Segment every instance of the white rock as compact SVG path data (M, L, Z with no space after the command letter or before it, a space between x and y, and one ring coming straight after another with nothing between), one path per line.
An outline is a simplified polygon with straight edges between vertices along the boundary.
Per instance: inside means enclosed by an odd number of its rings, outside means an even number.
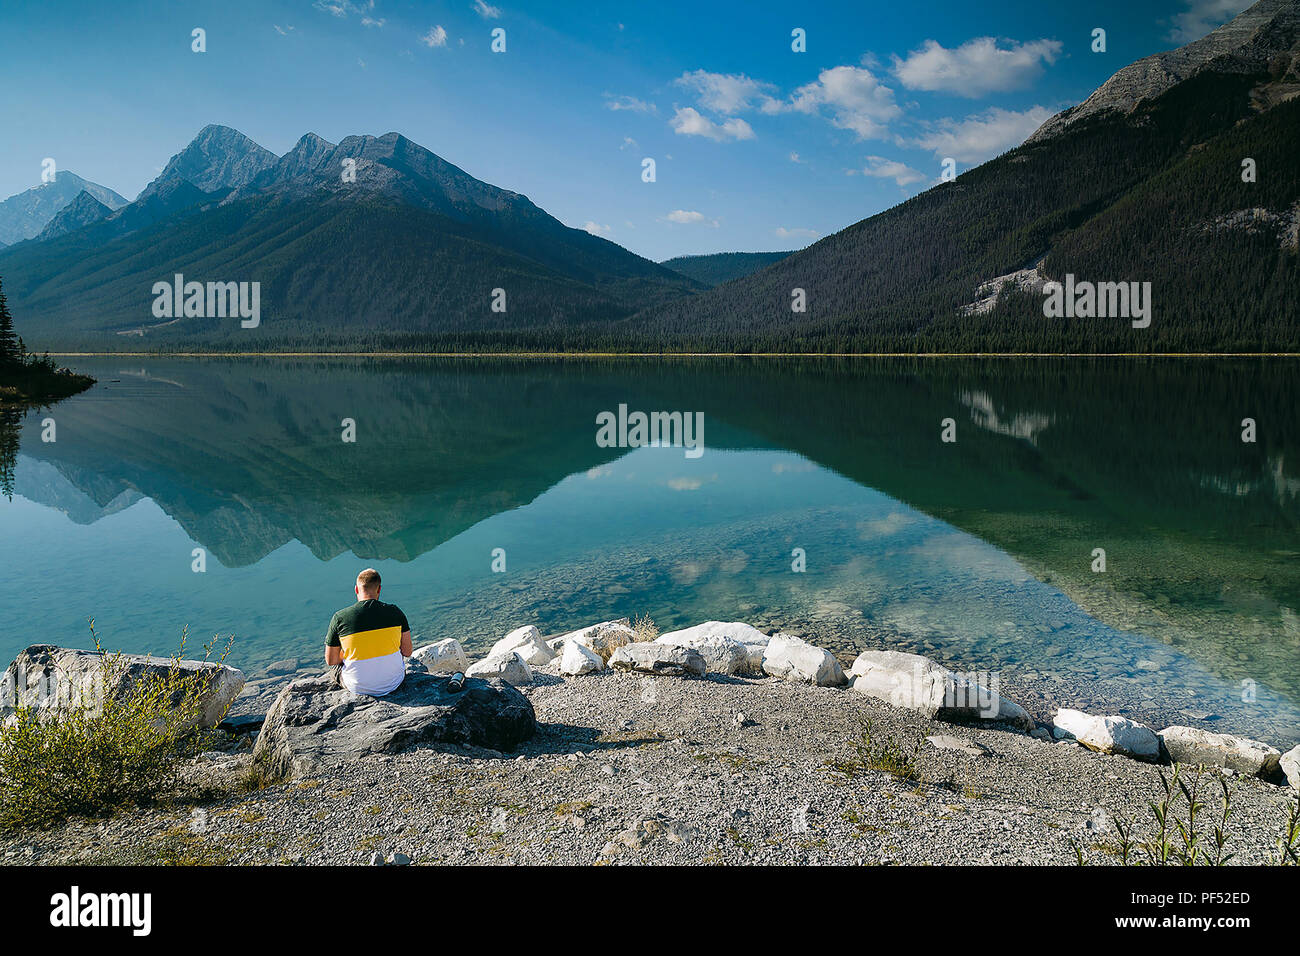
M526 625L510 632L493 646L488 657L512 651L516 652L531 667L543 666L553 660L557 653L543 640L539 631L534 625Z
M998 694L996 675L958 674L922 655L893 651L864 651L856 659L850 671L853 689L865 695L921 714L926 717L955 721L987 721L1008 723L1028 732L1034 729L1035 723L1023 708Z
M1198 728L1176 725L1162 730L1159 735L1172 761L1180 763L1222 767L1234 771L1271 779L1277 775L1281 753L1277 749L1258 741L1225 734L1217 734Z
M610 666L618 670L633 671L658 675L703 677L707 670L704 658L693 648L653 642L638 642L616 648L610 659Z
M1300 790L1300 744L1282 755L1279 761L1281 769L1291 787Z
M1137 722L1116 716L1092 716L1076 710L1062 708L1053 717L1054 735L1059 739L1072 739L1090 749L1104 753L1117 754L1154 762L1159 758L1159 739L1151 729Z
M746 643L746 665L745 674L759 677L766 676L763 667L763 656L771 639L765 636L761 642Z
M575 641L570 641L564 644L560 657L559 668L561 673L572 676L578 676L603 670L606 664L597 653L585 646Z
M497 677L514 686L531 683L533 679L532 670L517 652L512 651L504 654L491 655L471 665L464 673L468 676L486 678Z
M982 756L990 752L988 748L978 743L946 735L932 735L925 738L937 749L955 751L974 757Z
M468 656L459 641L452 637L416 648L411 658L422 662L431 673L447 673L464 672L469 665Z
M635 632L626 618L615 621L608 621L579 629L549 640L544 643L556 650L561 650L566 642L573 641L579 643L600 655L603 661L607 662L614 651L618 647L634 642Z
M660 635L654 643L691 648L699 652L704 659L709 672L731 675L751 672L747 642L764 646L769 639L752 626L742 622L728 622L710 621L702 624ZM759 668L761 672L761 651L759 657Z
M845 683L845 676L839 663L832 654L795 636L779 633L771 637L764 651L762 662L763 671L769 675L787 680L815 684L821 686L838 686Z

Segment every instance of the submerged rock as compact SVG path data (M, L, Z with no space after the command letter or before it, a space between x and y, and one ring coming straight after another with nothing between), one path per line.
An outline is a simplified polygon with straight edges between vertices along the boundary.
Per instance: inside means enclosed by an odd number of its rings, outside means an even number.
M393 753L412 747L439 743L476 746L498 751L511 751L534 734L536 721L532 705L519 691L502 680L468 677L463 692L451 693L445 676L413 671L395 692L380 698L355 695L323 676L290 682L271 707L254 748L254 759L264 764L271 773L288 777L309 775L338 762L349 762L367 754Z
M493 654L469 666L465 671L466 677L499 678L514 686L532 683L533 673L529 666L517 652L509 651L503 653Z
M1171 760L1178 763L1223 767L1233 771L1275 780L1280 774L1280 751L1262 742L1185 726L1175 725L1160 731L1159 736Z
M468 656L459 641L452 637L416 648L411 659L421 662L430 673L447 673L464 672L469 665Z
M660 675L679 676L704 676L707 666L701 654L692 648L656 643L635 643L622 646L616 649L610 659L610 666L616 669Z
M230 705L243 689L245 678L241 670L219 663L135 655L104 655L97 651L61 648L53 645L34 645L20 652L0 679L0 722L10 719L17 707L69 709L84 705L94 706L102 699L123 699L147 681L163 679L174 671L201 683L202 689L197 701L197 712L186 722L186 726L212 727L223 719ZM183 688L177 686L172 703L179 704Z
M751 645L760 648L765 647L769 638L753 627L743 622L730 622L710 621L699 625L666 633L657 638L655 643L686 647L698 651L705 660L708 671L728 675L753 673L750 650ZM761 648L758 654L758 672L761 673Z
M492 657L512 651L518 654L525 663L532 667L544 666L556 657L556 651L544 642L538 629L532 625L527 625L511 632L496 643L487 656Z
M853 689L863 694L921 714L926 717L952 721L984 721L1008 723L1024 731L1032 731L1035 725L1028 713L1017 704L1003 697L970 675L958 674L922 655L893 651L864 651L856 659L850 671Z
M1111 754L1117 754L1152 762L1158 761L1160 753L1160 741L1154 731L1140 723L1116 716L1094 716L1075 710L1062 708L1053 717L1054 735L1057 739L1071 739L1094 751Z
M771 637L764 650L762 661L763 670L768 675L792 681L809 683L821 686L840 686L846 682L842 667L831 653L792 635L779 633Z

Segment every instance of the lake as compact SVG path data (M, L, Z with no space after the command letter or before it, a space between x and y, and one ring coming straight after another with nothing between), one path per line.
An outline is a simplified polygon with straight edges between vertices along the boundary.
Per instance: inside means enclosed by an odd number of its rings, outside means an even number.
M9 498L0 498L0 659L34 642L88 646L90 616L107 647L169 654L188 625L191 650L215 634L236 636L232 660L254 676L286 657L316 667L330 613L349 602L356 571L371 564L384 575L383 597L404 607L420 643L452 636L479 652L511 628L534 622L548 635L609 618L649 615L663 631L715 618L797 633L846 654L871 646L923 651L962 671L995 670L1029 709L1070 702L1251 734L1290 747L1300 735L1300 381L1294 359L801 358L74 358L70 363L100 380L93 390L20 420L3 443ZM703 454L679 447L606 447L597 440L597 416L620 409L702 414ZM1254 419L1255 441L1242 441L1245 418Z

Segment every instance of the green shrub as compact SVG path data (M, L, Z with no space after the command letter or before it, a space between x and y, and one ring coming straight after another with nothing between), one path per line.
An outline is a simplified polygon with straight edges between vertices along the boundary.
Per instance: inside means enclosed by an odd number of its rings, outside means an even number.
M183 633L180 648L172 658L172 667L164 674L149 675L121 693L103 695L103 700L79 701L74 707L56 708L21 707L0 731L0 829L45 828L75 816L102 816L117 810L152 802L174 790L182 760L195 755L203 728L191 726L205 688L200 678L179 668L186 641ZM104 653L91 623L91 633L102 656L102 688L115 688L125 666L121 653ZM204 661L212 654L212 644L205 646Z

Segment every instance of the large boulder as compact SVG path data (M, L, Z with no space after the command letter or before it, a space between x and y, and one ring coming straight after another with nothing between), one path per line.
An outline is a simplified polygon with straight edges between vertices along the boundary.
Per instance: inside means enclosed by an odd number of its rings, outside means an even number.
M1119 716L1095 716L1071 709L1061 708L1053 717L1053 734L1058 739L1073 739L1089 749L1103 753L1124 755L1136 759L1152 762L1158 761L1160 754L1160 741L1154 731L1140 723Z
M860 693L921 714L928 718L959 722L982 721L1007 723L1027 732L1034 729L1034 721L1024 709L985 684L995 683L991 677L979 681L974 675L958 674L924 656L905 652L872 650L860 653L849 672L853 689Z
M453 638L449 638L422 646L414 651L412 659L421 662L430 673L447 673L464 672L469 665L468 656L459 641Z
M449 677L416 671L408 674L400 688L385 697L357 696L325 677L311 677L292 682L281 692L268 713L254 749L254 758L275 776L310 776L339 762L350 762L369 753L393 753L420 745L443 744L468 745L509 752L534 734L536 723L532 705L519 691L500 679L466 678L464 690L457 694L448 689Z
M613 669L658 675L703 677L707 669L704 659L699 652L691 648L650 642L624 645L617 648L611 656L609 663Z
M1279 776L1281 752L1271 746L1255 740L1211 732L1198 728L1176 725L1160 731L1159 736L1171 760L1178 763L1223 767L1241 773L1272 780Z
M779 633L771 637L764 650L762 661L763 671L769 675L787 680L825 686L841 686L846 680L841 666L832 654L795 636Z
M9 720L18 708L69 709L84 705L95 708L104 699L124 699L146 682L176 674L197 681L201 687L194 713L185 722L184 726L215 726L223 717L244 686L244 674L236 668L220 663L123 654L103 654L98 651L61 648L53 645L34 645L19 653L0 679L0 723ZM171 701L178 705L188 686L188 680L183 687L178 681Z
M581 644L601 656L602 661L608 662L612 654L618 647L634 642L636 633L627 619L603 622L563 634L544 642L557 652L562 651L564 644L571 641Z
M556 651L544 642L538 628L532 625L527 625L509 633L493 646L488 656L492 657L512 651L518 654L525 663L532 667L544 666L556 657Z
M728 675L751 673L749 643L764 647L769 639L754 627L742 622L730 622L710 621L699 625L666 633L657 638L656 643L685 647L698 651L704 659L709 671ZM761 650L758 655L761 672Z
M561 673L571 676L579 676L600 671L605 669L605 663L599 655L584 645L572 641L566 643L560 656L559 669Z
M499 678L514 686L531 683L533 679L532 670L517 652L509 651L504 653L492 654L471 665L465 671L466 677Z
M1300 790L1300 744L1282 755L1279 762L1280 768L1291 787Z

